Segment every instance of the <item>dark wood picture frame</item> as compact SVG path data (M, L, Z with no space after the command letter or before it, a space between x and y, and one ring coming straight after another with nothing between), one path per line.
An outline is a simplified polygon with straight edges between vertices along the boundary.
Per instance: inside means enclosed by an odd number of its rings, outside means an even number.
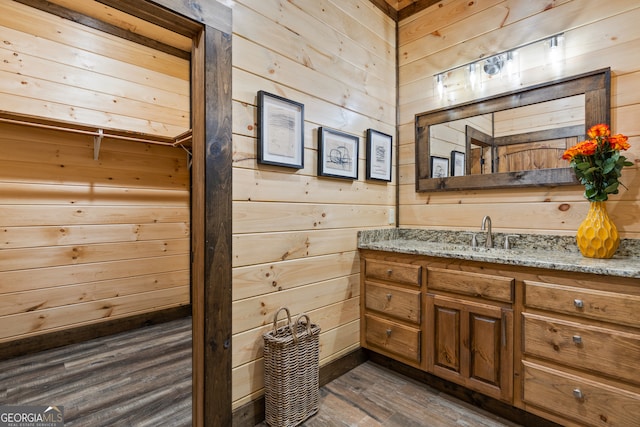
M393 140L392 136L373 129L368 129L366 135L366 179L371 180L377 180L389 182L392 180L391 170L392 164Z
M304 168L304 104L294 101L263 91L258 91L258 126L259 130L258 141L258 163L300 169Z
M358 159L359 137L340 131L323 127L318 128L318 175L320 176L349 179L358 179Z
M460 151L452 150L451 153L451 167L450 176L461 176L466 175L466 157L465 153Z
M430 156L430 162L431 178L447 178L449 175L449 159L445 157L435 156Z

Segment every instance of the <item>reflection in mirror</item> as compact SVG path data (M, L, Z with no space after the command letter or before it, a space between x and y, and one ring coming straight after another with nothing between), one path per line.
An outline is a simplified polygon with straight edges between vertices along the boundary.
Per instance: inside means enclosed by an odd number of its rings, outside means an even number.
M608 123L610 115L610 69L604 69L473 102L416 115L416 191L431 191L506 187L511 186L551 186L573 184L577 182L572 172L561 158L564 151L580 140L585 139L586 129L597 123ZM438 162L448 158L451 165L450 174L438 177L429 169L434 159Z
M566 167L566 162L561 159L562 153L580 139L584 139L585 119L585 98L583 94L560 99L439 124L430 126L430 152L432 156L449 156L449 153L463 152L467 167L463 172L451 176L511 172Z

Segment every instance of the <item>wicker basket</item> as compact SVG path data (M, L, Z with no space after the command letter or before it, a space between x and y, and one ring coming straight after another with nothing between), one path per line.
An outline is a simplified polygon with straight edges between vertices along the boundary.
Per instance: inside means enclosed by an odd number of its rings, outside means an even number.
M319 383L319 340L320 328L310 322L308 315L302 313L292 324L289 309L282 307L275 313L273 330L264 334L264 370L266 422L273 427L284 427L297 426L318 411ZM281 311L285 311L287 315L287 325L277 327L278 316Z

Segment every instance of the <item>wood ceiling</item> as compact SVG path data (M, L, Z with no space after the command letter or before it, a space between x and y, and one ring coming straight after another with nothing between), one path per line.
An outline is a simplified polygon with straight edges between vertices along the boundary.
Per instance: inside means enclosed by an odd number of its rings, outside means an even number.
M415 13L439 2L441 0L371 0L371 2L395 20L398 21L410 16Z

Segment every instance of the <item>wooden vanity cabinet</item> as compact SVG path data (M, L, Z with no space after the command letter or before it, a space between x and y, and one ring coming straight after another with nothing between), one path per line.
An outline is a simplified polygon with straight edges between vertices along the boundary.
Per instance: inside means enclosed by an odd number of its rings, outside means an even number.
M598 282L591 280L557 283L551 277L543 282L524 280L524 307L522 315L523 375L523 401L527 410L543 414L547 412L565 425L596 426L640 426L640 293L640 288L619 286L620 279Z
M427 258L367 251L361 254L361 345L372 350L489 396L511 403L513 394L513 313L514 279L502 276L449 269L441 261L432 266Z
M372 259L362 259L361 264L361 345L412 366L417 367L423 367L422 352L422 266L406 263Z
M513 312L512 308L514 279L491 275L427 267L425 335L427 370L438 376L500 400L511 403L513 395Z
M564 426L583 427L640 426L640 279L571 272L367 250L361 250L361 343L365 347L526 411Z

